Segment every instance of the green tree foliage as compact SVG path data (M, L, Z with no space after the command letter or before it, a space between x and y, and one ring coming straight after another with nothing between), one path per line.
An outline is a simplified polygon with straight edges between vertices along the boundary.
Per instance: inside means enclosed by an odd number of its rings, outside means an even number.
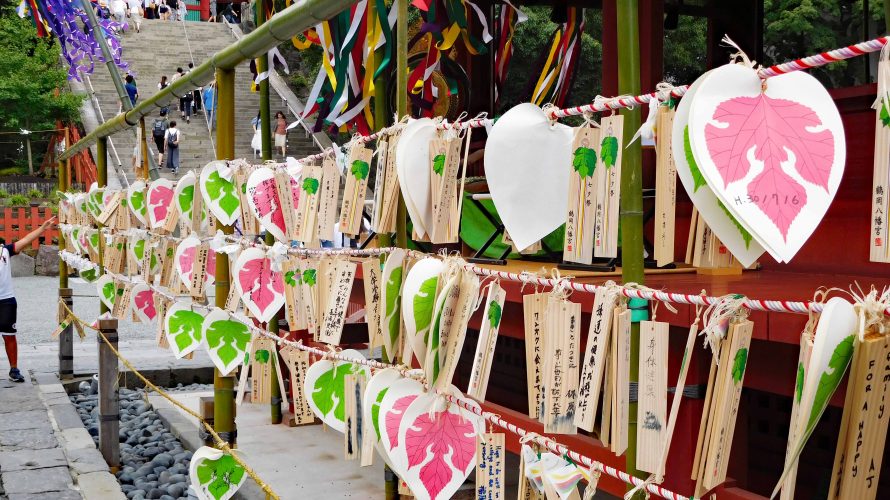
M664 81L677 85L690 84L706 70L707 56L707 20L703 18L696 18L688 16L679 16L677 28L673 30L665 30L664 35L663 63L664 69Z
M39 38L30 20L20 19L11 7L0 8L0 131L37 130L52 129L56 127L56 120L78 122L82 97L69 93L67 83L67 68L60 64L60 48L52 38ZM26 160L21 146L14 144L2 144L0 151L0 160L12 159L22 165ZM34 163L38 165L46 148L45 133L32 136L32 149L35 156ZM11 136L19 140L21 136Z

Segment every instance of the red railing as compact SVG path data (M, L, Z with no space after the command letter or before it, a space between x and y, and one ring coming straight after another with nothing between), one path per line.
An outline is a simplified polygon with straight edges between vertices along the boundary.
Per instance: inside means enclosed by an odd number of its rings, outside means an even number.
M52 215L51 209L47 207L2 207L0 211L0 237L7 243L12 243L20 239L38 227ZM32 248L38 248L40 244L52 244L54 239L58 238L58 232L56 228L50 228L31 244Z

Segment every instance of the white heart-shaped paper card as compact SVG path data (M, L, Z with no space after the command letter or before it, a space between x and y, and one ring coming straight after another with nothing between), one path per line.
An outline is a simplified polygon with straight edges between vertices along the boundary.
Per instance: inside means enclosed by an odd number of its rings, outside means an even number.
M204 203L222 225L231 225L238 219L240 210L240 200L233 182L231 169L226 161L216 160L210 162L202 169L199 179L199 184Z
M219 308L214 308L203 320L203 331L204 345L211 360L223 376L227 375L242 363L251 341L251 332L247 325L250 320L245 317L241 317L237 319L230 317L229 313Z
M836 193L843 174L846 152L844 130L838 110L825 88L811 75L798 71L770 78L764 83L753 69L737 64L729 64L713 70L698 88L691 104L689 123L691 146L700 171L715 194L751 234L779 261L788 262L808 239L822 219Z
M135 182L128 187L127 192L127 204L131 212L144 227L148 222L147 217L146 190L146 186L145 182L140 180Z
M241 252L234 266L234 281L237 292L251 314L263 323L268 322L281 308L285 302L282 274L272 270L272 262L261 249L249 248Z
M375 372L367 382L363 399L362 411L364 420L372 422L375 433L374 439L375 447L383 459L389 464L388 458L380 443L381 437L379 413L380 413L380 406L391 385L402 378L399 372L393 368L387 368Z
M118 295L118 291L111 275L107 274L103 274L95 281L98 294L101 301L109 310L113 309L115 301Z
M343 361L322 359L314 363L307 369L303 389L310 407L315 415L331 428L341 433L345 432L345 409L344 380L346 375L362 373L367 377L371 372L366 366ZM347 349L339 353L347 358L365 360L364 356L356 350Z
M401 135L396 150L396 164L399 183L415 232L422 237L426 234L432 221L432 202L430 192L429 144L436 134L436 122L428 118L423 118L408 123Z
M157 316L157 312L154 300L154 291L145 283L138 283L132 286L131 295L131 305L134 312L143 323L149 323L155 320Z
M423 368L426 356L428 337L435 307L437 290L439 285L439 278L444 267L443 260L433 257L427 257L415 263L411 268L405 280L402 290L402 312L405 329L406 345L413 351ZM403 361L410 364L410 353L403 355Z
M709 73L705 73L694 82L684 95L676 110L671 137L673 157L678 175L687 193L701 216L720 241L745 268L749 267L764 251L763 247L759 244L742 224L735 219L716 197L698 168L691 147L689 136L688 122L691 103L699 87Z
M178 244L174 256L174 266L177 274L187 289L191 289L191 280L194 268L194 264L197 254L197 250L201 243L200 239L194 235L190 235Z
M518 249L522 250L546 236L565 222L570 170L564 165L571 165L573 133L571 128L565 125L551 122L541 109L532 103L523 103L511 109L496 121L489 134L485 149L484 162L486 177L493 202L506 229Z
M148 221L151 228L155 229L163 226L168 214L173 208L172 204L174 196L174 183L170 180L161 178L150 182L147 192L147 205Z
M195 191L197 182L197 178L193 171L189 171L178 181L175 187L174 194L176 202L175 206L180 215L180 220L184 221L190 227L192 223ZM206 225L206 214L203 209L200 215L202 219L202 231Z
M192 310L190 303L182 302L175 302L168 308L164 321L166 337L171 350L178 359L184 357L198 348L203 343L203 326L204 316L200 313Z
M379 404L377 425L380 435L380 441L378 450L382 450L388 464L393 466L392 457L402 449L404 443L399 440L399 429L406 411L414 400L425 394L424 386L413 378L403 378L393 382ZM394 469L401 478L403 471Z
M484 430L483 419L477 414L449 401L437 394L426 394L415 399L404 413L399 430L399 442L405 445L391 456L395 471L399 472L414 496L420 500L447 500L453 496L476 466L476 443L479 436ZM477 402L462 397L457 390L453 391L466 405L482 413Z
M206 446L201 446L192 456L189 467L189 476L193 491L199 500L228 500L232 498L248 477L245 469L235 461L231 455L220 450Z
M259 221L261 226L272 234L276 240L285 242L289 240L285 223L285 218L278 194L275 173L271 168L256 168L248 178L246 190L248 203L254 216Z

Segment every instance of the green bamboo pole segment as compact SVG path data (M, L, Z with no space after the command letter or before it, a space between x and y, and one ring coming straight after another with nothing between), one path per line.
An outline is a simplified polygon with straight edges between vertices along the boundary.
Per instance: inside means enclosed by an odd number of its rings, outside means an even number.
M291 37L325 20L332 18L341 11L355 3L355 0L305 0L295 3L279 12L260 27L215 54L189 72L185 77L177 80L151 97L140 101L133 109L109 119L95 130L67 149L59 158L63 160L89 147L100 137L105 137L137 125L140 118L157 112L161 107L167 106L183 95L207 84L212 80L216 69L231 69L242 63L266 53L273 47L282 42L289 41Z
M96 147L97 155L97 187L102 188L107 187L108 171L107 161L108 163L107 138L101 138L97 143ZM99 270L98 275L100 276L105 273L103 264L104 260L104 240L100 232L98 250L98 260ZM102 300L100 303L100 315L110 311ZM100 224L97 229L101 231L103 225Z
M643 236L642 155L640 140L625 148L621 174L620 220L622 235L622 279L624 283L634 282L642 284L644 280ZM617 0L618 93L622 95L637 95L641 94L638 6L638 0ZM626 469L629 474L642 477L636 466L637 424L636 420L637 402L631 402L629 411L628 447L626 453ZM630 366L630 382L637 383L639 376L638 364L639 354L639 319L632 316ZM625 109L620 112L625 116L624 131L624 141L627 145L642 123L639 109Z
M58 183L58 191L63 193L68 191L68 174L70 166L70 160L58 161L57 169ZM67 289L69 285L68 278L68 272L67 263L59 257L59 289ZM65 251L65 240L60 234L58 238L58 247L60 251ZM67 125L64 132L66 146L70 137Z
M374 111L375 129L379 130L389 125L390 116L386 90L389 80L384 71L374 80L375 89L374 104ZM390 234L377 234L380 247L387 247L392 246L392 238ZM383 56L383 51L379 49L376 60L381 60ZM369 2L369 8L375 7L375 2Z
M398 0L397 25L397 76L396 93L397 117L400 121L408 112L407 90L408 68L408 0ZM407 248L408 237L407 230L407 210L404 199L400 192L397 214L396 233L396 245L401 248Z
M216 73L217 119L216 158L222 160L234 160L235 138L235 70L218 69ZM235 375L221 376L219 369L214 369L214 430L233 447L236 443L235 408ZM221 253L216 256L215 290L215 305L224 309L230 286L229 260L227 255ZM233 234L233 226L221 226L223 234Z

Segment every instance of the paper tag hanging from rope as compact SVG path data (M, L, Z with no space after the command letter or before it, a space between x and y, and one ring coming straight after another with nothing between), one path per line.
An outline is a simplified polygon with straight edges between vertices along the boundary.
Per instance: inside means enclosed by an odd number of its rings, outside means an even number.
M610 287L609 282L605 286L598 288L595 294L580 381L574 425L592 433L597 412L600 395L603 384L605 363L611 343L612 316L618 296L614 286Z
M544 423L545 433L576 434L577 430L574 423L580 364L580 336L581 304L550 295L548 299L546 314L546 324L547 346L544 367L544 372L547 376L546 383Z
M875 130L875 145L874 156L871 218L871 230L869 236L870 262L890 262L890 234L887 217L890 212L890 61L888 57L890 51L885 44L881 52L878 68L877 82L878 86L877 98L872 107L876 109Z
M659 134L656 149L655 226L654 257L658 266L665 266L674 262L674 247L676 196L676 169L673 159L671 135L675 111L667 106L659 106L657 114L657 127Z
M323 172L322 168L314 166L304 166L302 172L302 177L300 183L300 203L295 220L295 231L298 236L297 239L305 243L316 240L318 206L319 208L320 189L322 184Z
M611 396L610 421L610 446L613 453L620 455L624 453L628 445L629 403L629 380L631 337L631 311L622 305L616 308L613 314L613 318L610 369Z
M362 260L363 281L363 285L365 301L365 313L369 339L369 348L372 349L375 347L383 345L383 339L380 327L381 301L381 277L382 271L379 259L376 256Z
M430 238L433 243L441 244L454 242L457 235L457 220L453 219L454 208L458 201L457 176L460 164L460 155L462 140L457 137L445 138L440 130L439 138L431 140L429 148L432 212L432 226L430 230Z
M543 417L543 412L545 376L543 368L547 337L545 335L547 294L536 293L523 296L523 308L525 324L525 343L527 374L528 408L530 418L539 419Z
M638 470L656 473L660 467L661 453L666 437L668 338L669 328L668 322L642 321L640 327L639 379L637 394L638 404L636 417L638 425L636 465Z
M357 268L356 264L346 259L337 259L332 266L333 272L331 272L332 279L328 288L330 289L326 302L326 307L323 317L323 322L319 329L319 341L334 345L339 345L343 330L346 312L348 306L354 278Z
M306 372L309 366L309 353L295 348L286 346L282 349L281 354L287 365L290 376L290 383L294 409L293 418L294 425L302 425L314 423L315 418L308 403L307 396L304 392L303 388Z
M339 193L340 180L341 176L334 159L328 156L323 162L321 184L319 188L318 209L316 231L316 235L319 240L330 241L334 239L334 227L337 222L337 212Z
M340 211L339 228L341 233L355 237L361 232L365 197L373 152L362 145L355 145L350 150L347 167L345 188Z
M263 337L253 340L253 352L250 360L251 376L251 403L256 404L267 404L271 403L271 384L274 369L273 365L278 363L276 346L273 340Z
M364 372L346 374L344 378L344 410L345 416L344 421L345 425L344 438L344 454L346 460L355 460L359 458L363 449L365 440L370 440L372 436L366 436L362 418L363 412L362 406L364 390L367 382Z
M587 264L591 264L594 252L595 216L598 200L594 176L595 172L601 168L599 160L600 154L600 130L591 122L574 129L574 138L572 148L573 154L572 165L564 167L570 169L563 261Z
M486 500L499 500L504 498L505 482L505 434L488 432L480 435L477 440L476 451L477 464L476 471L476 498Z
M503 310L506 299L506 293L497 282L492 282L489 286L486 302L484 306L481 326L468 386L467 395L484 402L486 393L500 325L503 315Z
M301 291L302 278L298 258L291 257L282 263L282 268L285 298L285 312L289 330L294 331L306 329L306 320L302 300L302 289Z

